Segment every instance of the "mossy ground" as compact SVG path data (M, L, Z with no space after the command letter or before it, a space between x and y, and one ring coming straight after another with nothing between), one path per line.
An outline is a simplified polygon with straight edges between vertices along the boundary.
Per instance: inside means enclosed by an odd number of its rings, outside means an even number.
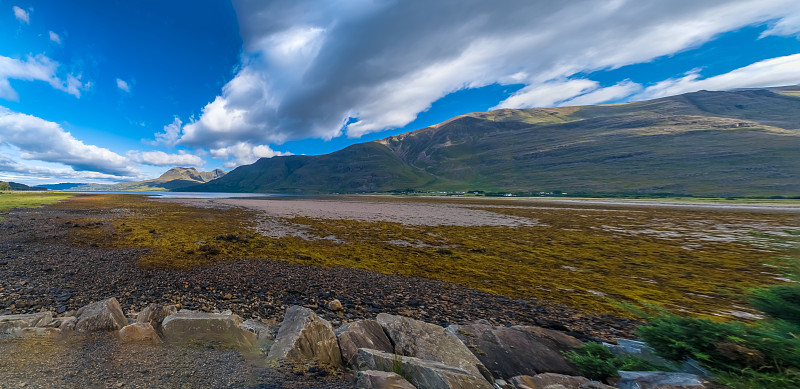
M43 205L52 204L73 196L72 194L43 192L13 191L0 191L0 220L2 220L2 213L14 208L24 208L35 207Z
M596 206L514 207L515 203L472 199L468 206L493 212L535 219L543 225L522 227L412 226L389 222L323 219L299 217L277 220L302 226L320 239L307 240L293 236L270 238L256 232L257 219L264 214L240 208L220 209L198 208L130 195L87 195L74 198L58 206L93 210L99 217L75 221L74 243L116 247L136 247L150 249L140 260L143 267L183 268L236 259L277 260L313 265L358 268L385 273L438 279L512 297L532 297L549 299L592 313L625 314L614 301L649 303L698 315L717 315L744 309L743 292L751 288L776 283L777 269L764 264L777 255L779 248L768 248L743 240L707 239L702 230L710 225L752 224L754 229L797 225L797 215L708 212L647 208L625 209L602 209ZM426 199L369 199L364 201L449 201ZM409 241L415 246L400 246L391 241Z

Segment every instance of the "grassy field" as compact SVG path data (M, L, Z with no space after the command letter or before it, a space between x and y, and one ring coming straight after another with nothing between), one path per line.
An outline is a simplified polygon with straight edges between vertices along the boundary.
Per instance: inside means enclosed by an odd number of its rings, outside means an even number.
M42 192L14 191L5 191L0 193L0 220L2 220L2 213L14 208L22 208L35 207L43 205L52 204L73 196L73 194Z
M769 264L776 256L785 254L786 245L766 247L771 237L799 227L797 214L754 214L738 212L637 208L607 208L595 206L521 207L518 201L472 200L468 207L537 220L540 225L519 227L481 226L412 226L389 222L321 219L306 217L275 219L280 223L304 229L310 241L294 235L271 239L256 232L258 213L241 208L202 209L127 195L94 195L77 197L58 206L86 209L109 217L75 220L74 244L147 248L150 252L139 260L144 267L183 268L236 259L271 259L312 265L357 268L385 273L438 279L508 296L547 298L588 312L625 314L614 302L643 302L659 305L675 312L686 312L703 316L727 316L748 310L741 294L752 288L780 282L781 270ZM436 200L415 198L402 201L430 202Z

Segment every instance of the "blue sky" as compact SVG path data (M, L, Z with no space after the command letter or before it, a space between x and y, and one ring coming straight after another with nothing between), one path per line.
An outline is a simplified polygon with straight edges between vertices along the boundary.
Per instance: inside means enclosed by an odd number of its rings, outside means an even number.
M530 0L485 1L471 0L421 2L353 0L329 1L56 1L0 1L0 172L0 180L37 184L64 182L114 182L152 178L173 166L194 166L201 170L228 169L266 157L290 154L319 154L435 124L458 114L501 108L525 108L624 102L661 97L703 89L716 90L800 84L800 2L793 0L732 1L580 0L561 2Z

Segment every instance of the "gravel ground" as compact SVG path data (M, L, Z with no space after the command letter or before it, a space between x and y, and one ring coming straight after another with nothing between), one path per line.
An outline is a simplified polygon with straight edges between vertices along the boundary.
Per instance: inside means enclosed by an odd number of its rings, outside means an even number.
M400 314L443 325L485 319L497 325L536 325L564 331L583 339L607 339L630 336L636 323L610 316L592 316L573 311L549 302L532 299L513 299L439 281L382 274L361 270L304 266L266 259L246 259L184 270L145 269L138 266L138 258L143 252L137 249L109 249L70 245L71 220L88 216L86 210L38 208L12 211L0 225L0 314L24 313L50 310L60 314L104 298L116 297L125 311L139 310L150 303L180 304L181 308L209 311L230 309L246 318L255 317L280 322L286 307L297 304L311 308L336 326L349 321L376 316L380 312ZM142 350L122 349L115 342L99 339L78 348L62 343L32 347L25 341L0 340L0 389L26 382L33 387L104 387L118 384L154 387L349 387L350 378L327 374L321 377L319 373L286 374L282 369L258 367L234 352L157 348ZM337 312L327 310L326 303L335 298L342 302L345 310ZM39 363L12 364L19 357ZM139 359L146 360L140 365L129 363ZM61 385L49 385L57 380Z

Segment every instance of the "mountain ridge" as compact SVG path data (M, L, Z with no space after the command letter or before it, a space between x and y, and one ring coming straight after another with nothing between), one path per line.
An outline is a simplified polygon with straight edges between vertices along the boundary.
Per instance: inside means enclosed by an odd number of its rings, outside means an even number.
M240 166L225 176L205 184L175 189L181 191L269 192L286 193L348 193L414 190L425 191L465 191L474 190L531 193L559 191L592 194L666 194L704 196L798 196L800 190L800 127L800 100L797 87L766 89L750 89L722 92L702 91L651 100L621 104L550 108L508 109L459 115L436 125L370 142L356 144L329 154L317 156L285 156L262 159L251 165Z
M76 184L73 186L67 183L60 184L44 185L44 187L48 187L53 189L75 191L167 191L178 188L207 182L223 176L227 173L219 169L208 172L201 172L193 167L188 168L182 167L173 167L165 172L157 178L153 179L133 182L126 182L114 184Z

